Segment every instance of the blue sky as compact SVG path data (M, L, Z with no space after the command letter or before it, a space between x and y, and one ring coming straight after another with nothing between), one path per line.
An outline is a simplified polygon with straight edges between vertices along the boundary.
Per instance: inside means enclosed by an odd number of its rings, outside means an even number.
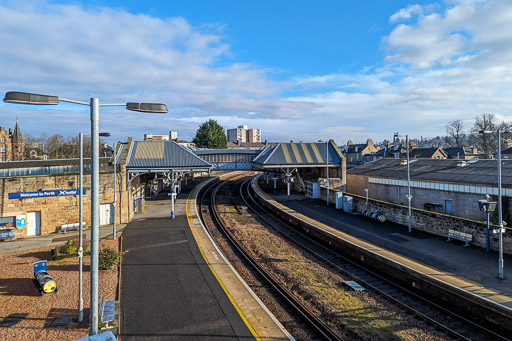
M135 101L166 103L171 111L166 116L142 115L115 108L103 108L100 114L100 130L113 133L112 139L143 138L144 133L167 134L169 130L177 130L181 139L192 139L200 123L212 117L227 129L243 124L262 129L263 138L272 141L314 141L331 137L340 145L347 141L362 142L370 137L377 141L391 138L394 131L420 138L445 134L445 125L451 120L462 119L467 130L472 126L474 117L482 113L494 113L499 120L511 121L512 21L512 2L505 0L374 1L153 1L8 1L0 1L0 91L15 90L49 94L85 101L92 95L104 103ZM18 116L22 132L34 135L60 133L66 136L90 131L88 108L66 105L45 108L1 103L0 108L1 126L12 127Z

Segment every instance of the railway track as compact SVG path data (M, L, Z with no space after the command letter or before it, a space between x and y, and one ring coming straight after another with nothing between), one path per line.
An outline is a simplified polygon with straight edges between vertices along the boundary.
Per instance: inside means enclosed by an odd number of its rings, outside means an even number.
M317 316L305 305L296 299L292 293L280 284L278 280L271 275L243 246L232 234L229 229L225 226L223 221L219 215L216 204L216 194L225 182L214 182L205 188L202 193L200 201L200 217L205 222L206 214L210 214L215 223L222 231L227 238L250 266L257 272L260 277L265 279L266 283L271 287L274 294L278 294L281 300L285 301L287 306L293 309L295 313L299 315L306 322L316 335L325 340L342 340L340 336L335 332ZM234 180L245 175L235 175L228 180Z
M277 218L260 205L251 193L250 180L246 180L240 188L240 193L247 207L251 209L265 224L272 227L284 237L292 241L301 249L319 259L330 267L351 278L363 286L379 294L408 312L423 320L428 324L445 333L450 337L462 340L511 340L506 337L498 334L442 307L401 287L374 273L367 270L347 259L332 251L326 246L322 245L306 236Z

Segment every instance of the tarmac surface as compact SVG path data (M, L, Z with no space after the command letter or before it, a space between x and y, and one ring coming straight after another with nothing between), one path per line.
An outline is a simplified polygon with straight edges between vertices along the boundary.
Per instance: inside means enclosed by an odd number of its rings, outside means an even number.
M212 273L202 256L189 227L186 214L186 199L189 193L183 191L175 206L176 219L170 219L170 201L164 192L154 200L146 201L146 213L138 216L124 229L122 245L124 253L122 260L121 281L121 309L120 336L125 340L193 340L213 340L254 339L253 335L227 297L218 281Z
M275 195L270 192L266 192L280 203L312 219L352 236L427 266L476 284L484 288L492 290L507 297L499 301L504 305L512 308L512 256L504 254L504 279L498 279L498 252L494 251L488 253L483 249L475 246L463 247L464 242L454 241L447 241L446 237L437 236L413 229L409 234L408 227L391 222L379 223L368 219L359 214L346 213L335 208L334 202L327 206L325 200L311 199L299 194L294 194L289 201L284 191L278 191ZM263 184L262 189L267 188Z

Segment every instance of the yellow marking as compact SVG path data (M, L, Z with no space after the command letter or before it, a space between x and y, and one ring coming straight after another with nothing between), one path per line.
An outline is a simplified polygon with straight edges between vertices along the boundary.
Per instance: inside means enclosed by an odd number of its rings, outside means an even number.
M204 260L219 283L241 318L248 328L253 336L254 336L256 340L261 341L261 339L256 332L252 327L240 309L237 305L232 297L218 276L210 263L206 257L199 243L193 230L193 226L190 220L188 211L190 196L196 192L194 188L193 192L192 190L186 200L186 213L187 219L190 229L198 247L201 254Z
M141 141L137 143L137 148L133 158L138 159L161 159L164 157L164 153L165 143L161 142L148 142Z
M311 155L308 149L306 144L305 143L301 143L301 146L306 158L307 162L309 163L313 163L313 161L311 157Z
M297 161L297 163L303 163L301 156L297 147L297 144L293 143L289 144L291 145L293 152Z
M314 153L318 163L324 163L324 161L316 145L317 144L311 143L311 147Z
M284 156L287 164L291 164L292 162L288 149L286 145L287 144L281 144Z

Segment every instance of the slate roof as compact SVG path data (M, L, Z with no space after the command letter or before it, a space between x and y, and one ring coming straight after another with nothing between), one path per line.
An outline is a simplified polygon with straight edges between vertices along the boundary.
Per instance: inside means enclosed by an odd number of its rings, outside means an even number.
M429 148L415 148L409 151L409 157L412 158L432 158L433 155L438 151L446 157L446 153L444 153L442 149L435 147L431 147Z
M364 149L368 147L368 145L366 144L353 144L347 146L344 151L346 153L361 153Z
M497 160L468 160L468 161L449 159L415 159L410 161L410 167L411 181L419 180L445 182L464 184L480 184L497 185ZM407 179L407 164L401 165L402 159L381 159L376 161L347 170L347 174L357 174L380 178ZM502 160L502 185L512 185L512 160ZM467 163L464 167L457 166L457 163Z
M134 169L152 170L189 169L207 170L211 168L211 165L194 154L191 150L180 145L174 141L135 141L130 147L127 163L127 169Z
M264 149L253 161L254 167L268 168L284 166L303 167L326 166L327 147L325 142L304 143L300 143L280 143L275 146L270 146ZM344 158L340 151L332 140L329 142L328 161L331 167L340 167L341 163Z
M197 155L210 155L229 154L229 155L236 154L242 154L257 155L263 151L259 149L196 149L192 151Z
M446 147L448 148L443 148L444 151L447 156L451 158L457 158L458 155L460 159L461 158L464 158L466 154L464 147Z

